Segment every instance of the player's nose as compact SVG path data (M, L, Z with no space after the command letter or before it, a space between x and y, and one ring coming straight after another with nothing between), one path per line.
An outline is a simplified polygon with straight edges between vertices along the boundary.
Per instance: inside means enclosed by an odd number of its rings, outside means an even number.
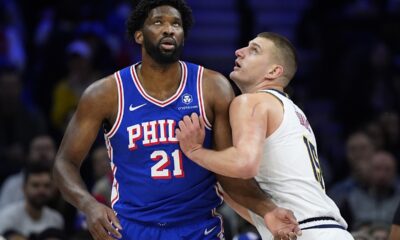
M167 23L167 25L166 23L163 29L163 34L169 36L174 34L175 33L174 28L171 24Z
M235 52L235 56L239 57L243 57L244 55L244 50L243 52L244 48L239 48L241 49L237 49Z

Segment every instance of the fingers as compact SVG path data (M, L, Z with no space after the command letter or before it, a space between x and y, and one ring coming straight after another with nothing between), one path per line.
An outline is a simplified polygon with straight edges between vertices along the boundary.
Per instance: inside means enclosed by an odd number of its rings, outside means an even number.
M200 129L204 128L205 124L204 119L201 117L196 113L192 113L191 116L186 115L183 118L178 124L182 132L184 130L182 129L191 128L200 128Z
M89 229L90 232L95 240L115 240L115 238L119 239L123 237L122 236L117 229L115 229L109 221L104 219L99 222L101 223L96 224L90 228ZM109 235L111 234L112 236Z
M287 210L287 214L286 215L289 221L294 224L298 224L297 220L294 215L293 211L289 210Z
M90 228L89 230L92 235L94 239L95 240L114 240L105 230L105 228L101 225L103 224L97 224Z
M113 240L122 238L122 234L118 231L123 229L120 223L113 210L107 207L100 204L96 204L91 212L88 213L87 218L88 228L91 234L95 240Z
M108 215L109 219L112 223L117 229L122 230L122 227L120 223L113 210L109 209Z
M182 140L181 136L181 132L179 128L175 129L175 135L179 142L180 141Z
M203 129L205 128L205 124L204 119L205 118L201 117L199 119L200 128Z
M186 130L186 125L182 119L181 122L180 120L178 124L180 132L185 132Z
M191 126L193 123L191 117L190 118L187 114L186 116L184 116L183 120L182 120L186 126Z
M197 129L195 128L200 128L199 116L195 113L192 113L191 116L191 121L193 125L194 128Z
M300 225L296 225L293 230L293 231L297 236L301 236L302 234L302 232L299 226Z
M104 228L107 232L108 237L111 233L112 236L119 238L118 239L122 237L118 230L115 229L117 228L114 228L112 224L107 220L103 220L102 223L102 224Z
M302 234L302 232L298 224L297 220L294 215L293 211L289 210L287 210L287 212L286 216L289 221L294 225L293 229L291 233L296 234L294 235L301 236Z
M292 232L291 232L287 235L289 235L289 239L292 240L296 240L297 238L297 237L296 233Z
M279 240L295 240L297 239L297 235L293 232L291 231L279 230L277 236L273 238Z
M119 230L122 230L122 228L119 222L119 221L115 215L115 213L110 209L108 209L107 213L110 224L107 225L111 227L106 228L112 235L118 238L121 238L122 236L119 232Z

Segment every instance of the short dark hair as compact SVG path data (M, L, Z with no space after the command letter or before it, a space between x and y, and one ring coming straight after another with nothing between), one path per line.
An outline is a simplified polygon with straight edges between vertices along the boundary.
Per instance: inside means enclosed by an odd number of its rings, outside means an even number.
M31 175L44 173L48 173L51 177L51 165L43 162L29 162L25 167L23 172L24 174L24 184L26 184L29 177Z
M286 73L285 71L284 75L287 79L286 85L288 84L295 74L297 70L298 64L298 58L295 47L292 44L287 38L283 36L276 33L268 32L263 32L261 33L256 36L261 37L268 39L273 42L277 49L278 49L278 53L283 59L285 67Z
M127 33L129 40L134 41L134 33L142 28L145 21L150 11L158 6L167 5L171 6L175 8L180 12L182 19L183 28L185 39L188 34L188 30L192 27L194 21L191 8L187 4L185 0L141 0L134 9L130 15L126 23L127 27Z

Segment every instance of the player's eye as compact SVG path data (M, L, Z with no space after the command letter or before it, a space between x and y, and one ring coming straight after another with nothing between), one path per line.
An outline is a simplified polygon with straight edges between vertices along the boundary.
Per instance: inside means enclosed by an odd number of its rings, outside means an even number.
M181 25L181 23L177 22L173 23L173 26L176 27L180 27Z

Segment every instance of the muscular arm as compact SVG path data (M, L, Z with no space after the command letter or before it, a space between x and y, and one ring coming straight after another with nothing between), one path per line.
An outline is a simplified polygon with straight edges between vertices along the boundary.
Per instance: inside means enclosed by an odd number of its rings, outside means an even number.
M181 144L182 149L188 157L200 165L216 173L224 176L248 179L254 177L258 172L260 161L262 157L264 140L266 136L267 122L267 112L265 104L259 103L258 98L247 94L238 97L234 99L230 107L230 121L232 129L233 146L220 151L211 150L203 148L198 143L198 147L185 146L189 141L185 144ZM184 133L191 134L196 131L188 132L182 131L181 137ZM223 133L218 133L219 129L215 128L216 134L225 134ZM184 128L186 124L181 124L179 128ZM217 110L216 117L218 117L219 111ZM224 126L228 126L227 122Z
M92 84L84 93L81 98L76 111L71 120L68 126L57 154L53 172L55 181L65 199L70 203L88 215L97 207L101 208L96 201L88 191L80 175L80 168L82 163L89 151L97 135L103 121L107 119L112 119L117 108L117 94L115 81L113 77L109 77ZM109 236L104 233L98 233L94 234L95 239L109 239ZM110 226L105 223L103 227L113 233L115 232L107 228ZM115 224L116 219L112 216L107 216L112 220ZM109 210L103 210L105 214L110 215ZM101 232L100 226L96 226L98 232Z
M262 149L266 133L266 110L264 104L258 104L259 100L250 98L246 95L236 98L230 107L231 121L233 132L233 147L231 140L228 116L228 106L232 95L226 92L226 88L231 89L225 78L220 78L216 86L205 87L207 95L205 97L207 105L211 108L213 116L214 150L209 150L202 148L204 131L198 131L199 122L197 118L191 119L187 117L179 123L180 129L177 130L177 136L180 141L181 148L187 156L202 166L217 173L218 180L224 191L225 199L230 206L248 221L252 222L247 209L263 217L267 227L274 236L282 237L291 236L296 239L295 234L302 234L293 213L289 210L277 207L271 200L260 188L255 180L251 178L256 175L262 154ZM183 130L186 126L193 129L187 131ZM226 176L232 176L252 179L241 179ZM190 146L194 142L195 148ZM191 152L187 149L196 149ZM248 166L252 166L250 171Z
M204 89L206 104L207 116L212 116L213 121L213 149L218 151L232 146L231 128L229 122L229 105L234 95L231 86L225 77L213 72L205 72L204 79ZM225 192L232 198L231 205L240 204L253 211L261 216L264 216L266 212L270 211L276 207L268 197L259 187L257 183L254 179L249 179L247 180L222 176L217 174L217 178ZM222 160L218 160L225 169L232 167L229 165L231 160L227 157ZM235 159L237 156L230 156Z

